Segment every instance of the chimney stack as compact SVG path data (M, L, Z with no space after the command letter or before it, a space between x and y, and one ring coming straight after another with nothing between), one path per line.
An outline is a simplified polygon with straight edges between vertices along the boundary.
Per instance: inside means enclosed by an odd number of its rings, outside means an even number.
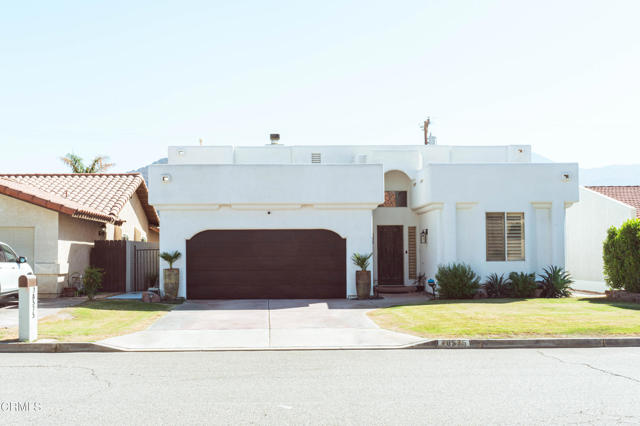
M280 134L277 134L274 133L270 134L270 140L272 145L277 145L280 139Z

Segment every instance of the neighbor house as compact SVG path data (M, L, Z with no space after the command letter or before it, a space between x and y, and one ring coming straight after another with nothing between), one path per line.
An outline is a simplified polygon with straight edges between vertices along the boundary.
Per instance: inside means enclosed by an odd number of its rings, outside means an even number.
M0 240L12 246L21 256L25 256L38 278L39 293L45 296L57 295L67 283L69 274L83 271L89 264L89 256L95 240L116 240L127 239L139 241L158 241L159 221L155 209L149 205L147 188L140 174L136 173L119 174L22 174L0 175Z
M612 226L618 227L627 220L640 216L640 186L588 186L580 188L580 201L567 211L566 264L567 268L577 281L575 285L579 289L603 292L605 290L603 266L603 243L607 236L607 230Z
M439 264L466 262L482 277L492 272L507 273L514 271L539 272L549 264L564 266L565 209L578 200L577 163L531 163L531 147L522 145L498 146L288 146L273 144L253 147L210 146L170 146L168 164L150 166L150 200L161 216L160 251L180 251L184 256L174 265L181 270L179 295L189 298L292 298L347 297L355 295L355 267L350 260L353 253L373 253L372 273L374 284L408 286L421 274L433 279Z

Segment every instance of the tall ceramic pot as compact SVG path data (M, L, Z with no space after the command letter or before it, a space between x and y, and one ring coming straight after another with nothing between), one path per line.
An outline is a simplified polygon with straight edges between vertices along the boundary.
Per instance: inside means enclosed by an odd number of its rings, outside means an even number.
M357 295L358 299L367 299L370 297L371 285L371 271L356 271L356 285Z
M175 268L170 269L163 269L164 279L164 292L167 299L172 300L176 299L178 294L179 282L179 269Z

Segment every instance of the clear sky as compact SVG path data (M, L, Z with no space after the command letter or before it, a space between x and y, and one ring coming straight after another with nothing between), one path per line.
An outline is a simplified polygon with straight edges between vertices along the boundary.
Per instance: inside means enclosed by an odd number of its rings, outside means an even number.
M420 122L429 115L439 144L483 145L490 144L531 144L535 152L557 161L577 161L584 167L640 162L640 1L371 1L227 1L122 1L92 2L82 1L3 1L0 16L0 172L65 172L58 157L70 151L87 158L100 154L109 155L119 171L133 170L166 155L167 145L203 143L221 145L257 145L268 143L268 133L279 132L283 144L421 144Z

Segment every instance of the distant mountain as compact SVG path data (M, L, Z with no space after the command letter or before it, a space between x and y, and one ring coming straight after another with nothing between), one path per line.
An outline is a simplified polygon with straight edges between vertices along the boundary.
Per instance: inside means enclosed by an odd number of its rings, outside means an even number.
M640 185L640 164L633 165L616 165L587 169L580 169L579 181L581 185L587 186L596 185Z
M640 185L640 164L634 165L614 165L588 169L580 168L579 173L579 184L585 186L613 186ZM532 162L545 163L553 162L553 161L536 153L532 153Z
M132 173L136 172L141 173L141 174L147 185L148 187L148 169L150 165L161 164L167 164L169 159L165 157L158 160L154 162L149 165L145 166L130 172Z

